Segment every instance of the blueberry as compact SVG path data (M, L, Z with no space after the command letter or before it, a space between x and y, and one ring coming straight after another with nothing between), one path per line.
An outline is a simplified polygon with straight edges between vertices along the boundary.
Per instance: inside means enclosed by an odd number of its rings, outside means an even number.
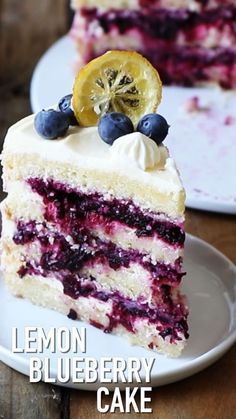
M158 146L166 137L168 133L169 127L168 123L164 117L158 114L152 113L153 114L148 114L141 118L138 124L137 129L137 130L150 138L155 141Z
M70 125L78 125L78 122L71 107L72 94L69 94L61 98L58 104L58 108L61 112L65 112L69 117L70 121Z
M131 121L125 114L117 112L112 112L104 115L100 120L98 126L98 130L99 134L103 141L111 145L112 145L115 140L119 137L133 132L134 128Z
M56 111L52 109L47 110L43 110L36 114L34 121L34 125L37 133L47 139L55 139L64 136L69 127L69 118L67 114L62 112Z

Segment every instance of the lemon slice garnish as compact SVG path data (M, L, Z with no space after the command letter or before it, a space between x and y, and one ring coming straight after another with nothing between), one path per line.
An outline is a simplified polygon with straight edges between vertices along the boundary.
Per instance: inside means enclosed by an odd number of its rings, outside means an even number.
M76 78L74 83L72 104L76 118L81 126L94 126L105 113L114 111L126 114L132 121L135 127L141 117L145 114L155 112L161 100L162 90L162 84L158 73L148 60L138 53L133 51L118 51L114 50L106 53L90 62L81 69Z

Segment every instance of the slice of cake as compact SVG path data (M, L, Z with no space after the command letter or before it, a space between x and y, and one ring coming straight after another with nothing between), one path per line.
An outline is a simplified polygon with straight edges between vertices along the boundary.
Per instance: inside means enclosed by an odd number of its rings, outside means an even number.
M98 1L92 0L73 0L71 3L75 13L74 21L70 33L75 41L78 52L78 66L87 62L109 49L126 49L140 51L157 68L164 83L190 86L201 83L215 83L227 89L236 87L236 32L235 28L236 14L236 0L230 0L131 0L118 0L112 2L105 0Z
M73 319L82 319L106 332L126 336L135 344L174 356L180 355L188 337L187 315L188 310L179 289L182 276L182 260L185 235L184 230L184 204L185 194L174 162L162 142L168 131L168 125L162 116L152 113L144 116L134 128L132 120L125 114L118 112L98 113L105 108L102 101L94 107L99 118L98 126L86 127L77 125L70 105L71 95L60 100L59 111L53 110L44 111L21 120L10 128L6 137L2 156L4 188L8 195L1 205L3 225L2 234L2 268L7 286L13 294L26 298L37 304L60 311ZM95 66L99 75L100 86L109 81L112 98L109 106L130 105L136 119L138 105L134 102L136 93L141 103L147 80L153 70L151 81L154 90L160 86L154 69L138 54L131 55L129 71L122 62L128 63L129 52L112 52L98 59ZM83 94L77 89L82 77L88 81L92 71L96 84L98 80L91 62L78 77L75 84L73 102L78 113L78 102L83 109ZM116 102L112 83L118 80L119 101ZM86 84L92 104L94 99L94 86ZM135 80L136 67L143 70L143 81L139 73L139 83ZM124 84L128 79L130 84L124 100ZM87 107L87 113L79 115L81 124L90 111ZM131 95L130 88L135 96L129 103ZM110 73L117 76L111 82ZM103 67L110 62L108 71ZM120 96L121 84L122 88L122 103Z

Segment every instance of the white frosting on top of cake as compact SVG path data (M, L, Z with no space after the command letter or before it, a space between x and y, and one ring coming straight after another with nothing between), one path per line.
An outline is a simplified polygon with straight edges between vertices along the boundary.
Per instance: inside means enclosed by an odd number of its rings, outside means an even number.
M157 187L161 192L170 193L179 193L183 188L174 161L169 155L168 150L163 146L158 146L151 140L147 137L143 140L144 135L140 137L136 132L128 138L129 145L135 136L134 147L129 148L123 145L124 137L116 140L117 145L110 146L103 141L99 136L97 127L91 127L87 128L75 126L76 127L70 127L65 137L54 140L48 140L41 137L36 131L34 127L34 115L31 115L18 122L9 129L4 143L3 154L21 154L32 155L32 160L36 156L51 162L55 162L70 163L79 168L98 171L109 174L114 173L125 176L132 180ZM114 151L117 150L123 158L112 158L111 154L115 155ZM126 150L128 159L123 157ZM138 160L137 165L136 156Z

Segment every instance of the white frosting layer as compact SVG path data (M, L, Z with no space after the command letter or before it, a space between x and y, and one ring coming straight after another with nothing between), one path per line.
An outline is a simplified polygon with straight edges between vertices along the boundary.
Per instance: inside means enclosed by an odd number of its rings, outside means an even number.
M169 155L167 149L163 147L166 162L161 168L155 167L145 171L139 167L136 162L125 159L117 159L111 158L110 149L111 147L101 140L98 133L97 127L84 128L76 127L70 127L66 136L56 140L46 140L39 136L35 130L34 125L34 114L21 120L10 128L5 139L3 154L28 155L36 155L45 160L52 162L66 162L81 168L100 171L107 174L116 173L127 177L127 179L151 186L158 189L160 192L170 194L177 194L183 190L174 161Z

